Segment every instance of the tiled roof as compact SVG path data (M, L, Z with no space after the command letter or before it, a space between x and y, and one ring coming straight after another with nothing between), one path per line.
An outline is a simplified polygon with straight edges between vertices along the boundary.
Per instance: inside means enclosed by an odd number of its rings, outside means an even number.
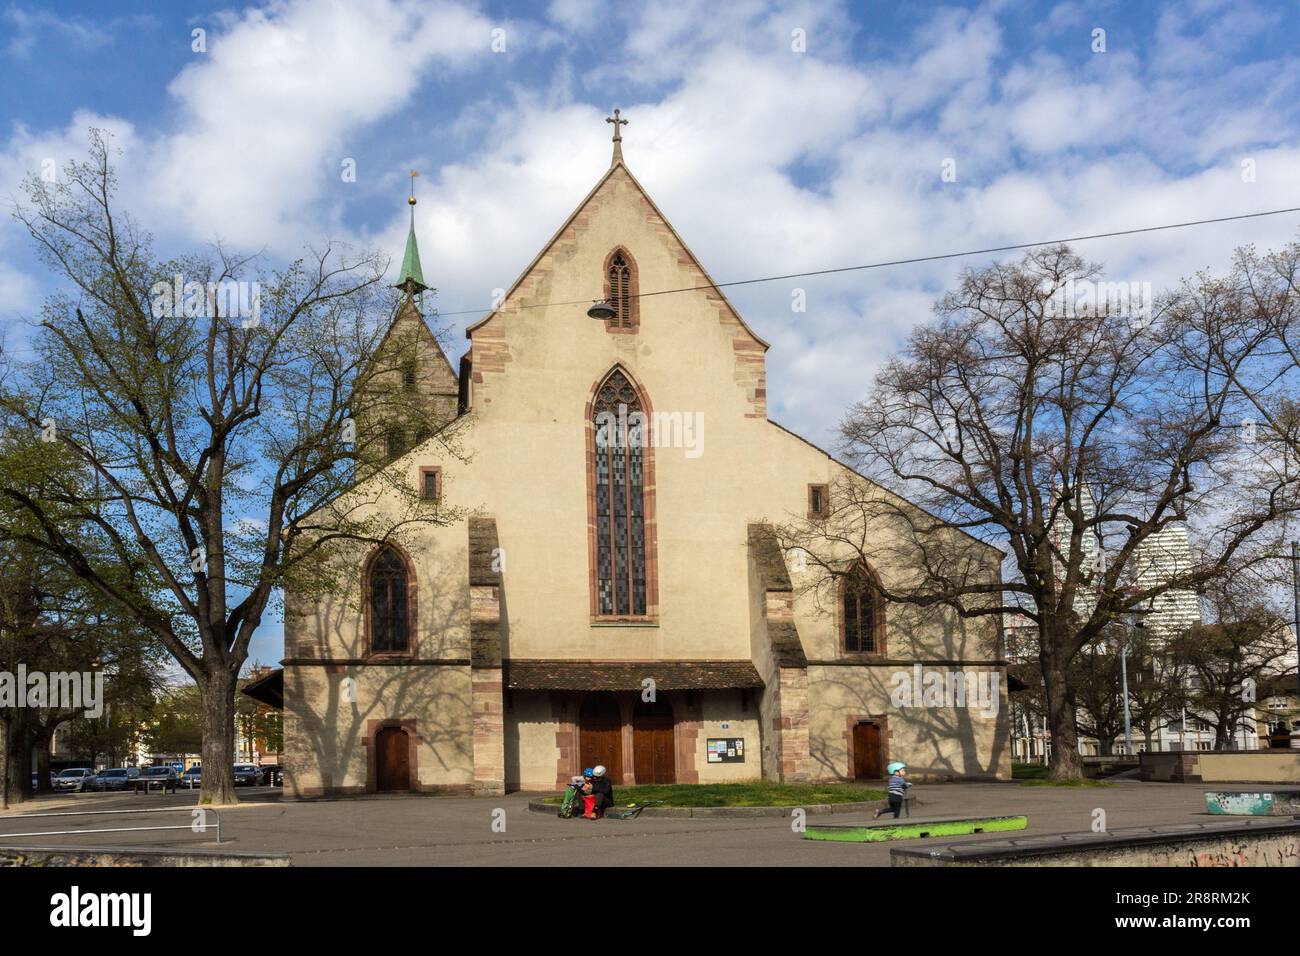
M723 689L762 688L763 682L751 661L680 661L602 662L555 660L509 660L505 662L505 685L508 689L541 690L641 691L646 678L652 679L656 689L665 691Z

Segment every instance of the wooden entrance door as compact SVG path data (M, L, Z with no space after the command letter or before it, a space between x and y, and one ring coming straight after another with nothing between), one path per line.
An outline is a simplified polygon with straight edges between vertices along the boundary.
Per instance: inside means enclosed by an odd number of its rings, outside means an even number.
M607 775L613 784L622 784L622 719L617 701L612 694L597 693L588 695L584 700L579 711L579 765L574 772L600 764L607 768Z
M657 784L675 783L674 721L671 705L664 699L653 702L638 701L633 712L633 740L635 779L637 784L659 783Z
M867 722L860 722L853 727L853 777L858 780L880 780L884 775L882 740L879 725Z
M380 791L402 791L410 789L409 759L409 738L405 730L395 727L387 727L379 730L375 738L376 788Z

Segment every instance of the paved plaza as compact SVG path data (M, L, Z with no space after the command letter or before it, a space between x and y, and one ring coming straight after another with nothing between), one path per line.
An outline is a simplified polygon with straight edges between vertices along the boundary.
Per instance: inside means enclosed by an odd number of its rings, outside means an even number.
M276 787L242 790L243 804L221 810L223 848L248 853L287 854L294 866L338 865L515 866L569 865L598 858L604 866L690 865L695 866L888 866L890 844L837 844L804 840L792 831L789 818L692 819L644 817L634 820L565 820L527 810L536 795L514 794L502 797L391 795L310 801L284 800ZM1022 814L1029 818L1028 835L1092 830L1095 810L1104 810L1106 828L1207 821L1202 786L1124 781L1108 787L1028 787L1015 784L941 784L916 786L913 819ZM215 850L211 835L184 831L120 833L5 839L5 834L45 830L178 824L189 819L182 813L11 819L15 813L134 809L142 807L195 806L195 793L171 795L81 794L44 798L0 816L0 846L137 847L191 848L199 852ZM809 818L816 823L850 824L869 821L870 813L848 813ZM984 834L907 842L913 846L990 839Z

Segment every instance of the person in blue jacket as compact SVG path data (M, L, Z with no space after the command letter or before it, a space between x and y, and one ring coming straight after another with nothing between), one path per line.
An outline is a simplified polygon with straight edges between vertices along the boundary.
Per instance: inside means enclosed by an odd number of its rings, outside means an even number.
M895 819L899 818L907 790L912 784L906 779L907 767L905 763L896 761L889 764L887 770L889 774L888 789L888 811L892 812ZM879 818L882 812L886 812L884 808L877 808L874 813L873 819Z

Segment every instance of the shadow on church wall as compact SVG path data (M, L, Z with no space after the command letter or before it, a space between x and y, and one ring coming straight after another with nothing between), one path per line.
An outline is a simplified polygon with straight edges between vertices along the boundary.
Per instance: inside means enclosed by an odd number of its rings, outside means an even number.
M419 743L417 780L425 785L471 785L473 777L470 670L469 665L396 662L385 664L308 664L286 668L286 763L297 787L358 790L367 788L369 722L380 720L414 720ZM436 546L429 542L421 555L416 628L419 660L468 661L469 592L460 577L428 573L437 564L430 553ZM360 659L364 645L360 581L343 593L325 595L286 627L286 658L329 661ZM344 677L356 678L355 701L344 700Z

